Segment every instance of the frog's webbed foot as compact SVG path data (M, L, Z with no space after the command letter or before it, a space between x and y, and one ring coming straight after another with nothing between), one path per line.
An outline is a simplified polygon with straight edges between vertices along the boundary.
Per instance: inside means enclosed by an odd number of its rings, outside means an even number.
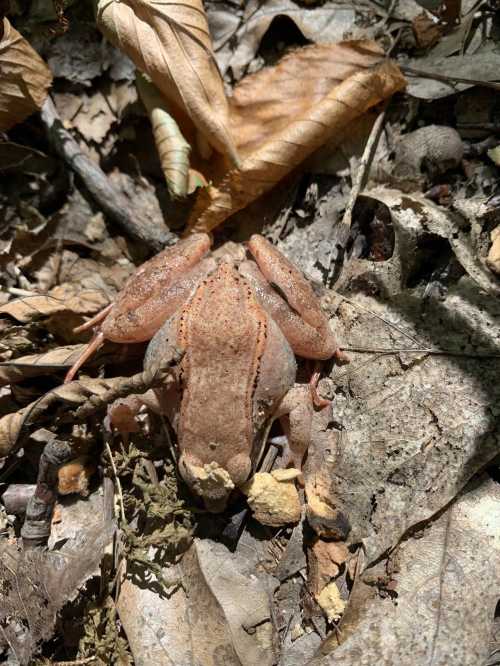
M287 439L287 444L284 451L283 458L284 467L292 466L298 470L302 470L302 461L310 442L313 413L313 403L309 385L297 385L288 392L281 401L276 414L279 419Z
M311 396L314 406L320 409L331 405L331 401L327 399L320 396L318 392L318 384L320 377L320 363L316 362L314 370L309 383L310 390Z

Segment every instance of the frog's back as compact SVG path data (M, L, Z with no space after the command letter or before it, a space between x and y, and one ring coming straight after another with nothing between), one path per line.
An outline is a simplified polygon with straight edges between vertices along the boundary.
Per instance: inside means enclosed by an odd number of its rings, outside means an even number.
M229 457L241 454L250 455L253 443L252 412L252 396L256 383L260 360L265 348L268 323L267 315L257 302L249 285L231 264L223 262L219 265L215 272L202 282L180 317L178 340L186 352L182 365L182 380L183 394L180 419L179 438L181 449L188 451L202 462L214 461L225 467Z

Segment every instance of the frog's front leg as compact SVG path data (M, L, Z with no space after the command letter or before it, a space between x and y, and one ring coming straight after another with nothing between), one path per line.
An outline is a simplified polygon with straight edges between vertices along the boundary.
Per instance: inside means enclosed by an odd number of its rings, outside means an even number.
M129 279L114 303L109 306L77 330L85 330L93 325L101 323L100 329L66 375L65 382L72 381L79 369L102 345L105 340L121 343L135 343L149 340L169 317L185 302L201 279L213 268L214 262L210 259L203 259L210 249L210 237L206 234L195 234L160 253L139 267Z
M279 419L287 440L283 456L283 463L284 467L292 466L298 470L302 470L302 461L310 443L312 421L314 408L311 393L307 385L296 385L288 391L282 399L274 416Z

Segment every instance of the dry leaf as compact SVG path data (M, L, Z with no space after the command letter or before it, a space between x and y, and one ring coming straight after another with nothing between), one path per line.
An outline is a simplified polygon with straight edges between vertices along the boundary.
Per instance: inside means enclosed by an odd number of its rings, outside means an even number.
M141 99L149 114L154 138L169 192L174 197L184 197L188 194L189 172L189 156L191 148L189 144L185 139L177 123L168 110L168 104L156 87L143 76L138 74L136 83Z
M80 291L76 285L66 284L54 288L47 294L37 294L12 300L0 307L0 315L8 315L21 322L26 323L36 318L64 312L72 312L80 314L93 314L109 304L109 300L101 291L95 290Z
M0 418L0 458L8 455L16 448L21 430L29 425L36 424L46 415L49 408L53 408L55 404L60 403L66 406L76 407L85 403L92 396L102 396L111 388L120 385L124 378L116 378L105 380L86 378L81 378L80 380L61 385L48 392L40 398L19 411Z
M151 0L99 0L97 15L98 25L111 42L124 51L134 62L140 71L148 75L165 97L176 105L189 116L207 143L230 157L233 164L238 162L237 154L228 125L228 107L222 80L215 61L206 17L201 0L187 0L183 2L162 3Z
M91 578L100 574L100 563L106 548L113 538L115 526L108 516L102 494L98 489L86 502L68 502L67 506L60 506L61 521L55 526L49 543L52 548L55 540L59 542L57 550L42 551L36 550L23 551L4 543L0 548L0 579L3 583L0 611L0 622L2 629L0 636L0 649L10 646L16 655L15 664L34 664L33 656L42 642L52 635L58 611L70 600L74 599L79 591Z
M71 345L73 346L58 347L43 353L29 355L0 363L0 387L9 384L20 382L27 378L42 375L46 375L49 370L61 370L72 366L81 353L86 347L86 345Z
M52 81L52 75L47 66L25 39L13 28L5 16L3 22L3 38L0 42L0 131L5 131L24 119L42 106Z
M325 656L326 650L321 650L309 666L358 666L362 664L387 664L443 666L476 666L486 664L489 648L488 643L500 589L500 491L497 483L485 475L474 480L447 510L437 515L418 534L404 537L399 547L393 574L396 600L387 596L366 601L366 595L351 596L346 612L352 614L347 633L340 627L341 645ZM391 560L385 560L373 574L384 573L391 565Z
M472 53L468 53L446 57L434 54L434 50L430 51L426 56L409 60L407 64L416 72L420 71L426 75L419 76L415 74L408 78L408 93L416 98L429 100L442 98L450 95L454 95L473 86L474 83L455 82L455 77L487 82L497 80L500 63L500 59L495 42L485 41L484 45ZM439 80L431 78L434 73L438 76ZM448 82L446 77L450 77Z
M481 263L471 243L469 235L460 229L460 220L455 218L448 210L433 203L422 195L416 194L409 195L396 190L385 188L377 188L365 192L364 195L371 197L387 205L393 219L404 218L405 225L410 225L415 228L423 228L436 235L447 239L451 246L457 259L464 269L476 283L480 287L491 294L500 295L500 287L497 282Z
M197 538L176 567L164 568L164 575L167 580L183 584L166 594L158 594L154 573L148 586L135 584L131 568L122 583L117 608L137 666L162 666L200 664L204 666L255 666L270 666L274 661L272 651L272 628L268 594L262 581L258 576L248 574L244 569L248 558L229 551L224 545Z
M370 42L347 42L331 46L312 46L290 54L275 67L266 69L243 81L237 88L231 102L233 135L238 139L238 148L244 157L239 169L228 172L216 187L210 187L200 193L189 222L190 230L211 230L230 216L273 187L317 149L333 136L345 131L346 127L370 108L405 86L405 81L397 66L384 58L377 46Z

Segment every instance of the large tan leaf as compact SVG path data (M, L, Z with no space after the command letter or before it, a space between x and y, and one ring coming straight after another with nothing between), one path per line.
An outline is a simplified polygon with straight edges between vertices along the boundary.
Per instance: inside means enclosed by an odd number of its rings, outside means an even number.
M177 566L164 569L164 577L170 581L183 583L167 593L158 594L156 580L152 577L150 586L139 585L130 564L120 587L117 608L133 654L137 666L163 666L197 664L205 666L269 666L276 662L272 651L273 630L268 592L263 581L263 576L249 575L247 567L248 557L228 550L224 545L205 539L196 539Z
M142 72L148 74L161 93L190 117L205 141L237 163L237 155L228 124L228 106L221 77L215 61L206 17L201 0L185 0L181 2L145 0L99 0L97 17L98 25L110 41L127 53Z
M334 136L343 137L348 126L372 107L403 88L406 82L399 69L393 62L385 59L376 45L370 42L345 42L335 45L312 46L295 52L284 58L276 67L268 68L242 81L231 100L231 125L243 161L239 169L228 172L216 187L211 187L201 192L190 219L190 230L211 230L230 216L273 187L317 149Z
M24 119L42 106L52 81L52 74L44 62L29 44L11 25L5 16L2 21L3 25L0 32L4 36L0 41L0 131L5 131Z

